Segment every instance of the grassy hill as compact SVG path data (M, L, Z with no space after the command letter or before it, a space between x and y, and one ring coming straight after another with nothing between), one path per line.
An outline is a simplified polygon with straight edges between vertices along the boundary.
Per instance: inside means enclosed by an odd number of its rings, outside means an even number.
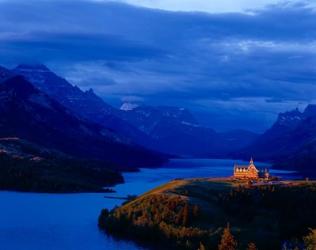
M303 237L308 234L310 228L316 228L316 183L309 181L280 182L276 184L252 185L244 181L237 181L229 179L195 179L193 180L176 180L155 189L111 211L103 210L99 218L99 226L107 232L120 237L136 239L142 242L157 246L161 249L198 249L201 243L208 249L217 249L224 229L229 222L231 231L238 243L237 249L246 249L249 242L254 242L259 249L281 249L282 244L294 244L299 245L303 244Z

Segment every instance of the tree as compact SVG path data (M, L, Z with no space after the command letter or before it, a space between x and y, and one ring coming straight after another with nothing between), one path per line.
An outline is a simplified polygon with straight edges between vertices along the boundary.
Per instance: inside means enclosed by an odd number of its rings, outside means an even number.
M308 236L304 237L304 243L307 250L315 250L316 248L316 230L311 230L311 232Z
M230 226L228 223L227 226L224 230L222 236L221 241L218 247L219 250L236 250L237 245L237 241L235 240L233 235L232 235L230 230Z
M202 242L200 242L200 246L199 246L198 250L206 250L206 249Z
M183 209L183 226L187 226L189 221L189 207L187 203L186 203Z
M199 213L199 207L196 205L194 205L193 208L193 215L194 217L198 217Z
M109 216L109 210L107 209L102 209L101 214L99 216L98 220L98 224L101 229L104 229L106 226L106 221Z
M248 245L247 250L257 250L257 249L256 245L252 242L251 241Z

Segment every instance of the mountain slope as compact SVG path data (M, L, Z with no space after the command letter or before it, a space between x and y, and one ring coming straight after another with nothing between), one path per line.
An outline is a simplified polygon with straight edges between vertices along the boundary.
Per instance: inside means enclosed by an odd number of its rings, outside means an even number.
M150 138L128 123L119 118L120 114L120 111L107 104L91 90L85 92L76 86L74 86L64 79L48 69L45 65L27 65L20 65L14 69L15 73L25 76L34 86L54 99L70 110L74 114L81 118L83 118L95 123L102 125L106 130L110 130L116 137L118 141L131 144L135 143L144 146L149 146L153 144Z
M296 110L279 114L277 121L273 125L270 129L269 129L263 134L251 145L244 150L244 151L249 153L255 155L257 159L265 159L274 160L287 155L293 153L310 140L312 140L316 135L316 130L314 126L316 115L316 111L314 114L309 111L312 107L310 106L303 112Z
M316 152L316 105L308 105L306 109L302 112L295 110L289 112L281 113L274 125L256 140L253 144L236 154L243 157L253 156L260 160L267 160L275 162L276 166L279 166L295 168L301 170L310 170L315 171L316 169L312 166L316 163L316 159L314 156Z
M273 160L279 157L281 157L294 152L303 142L303 138L299 136L295 136L296 133L300 133L298 127L304 119L304 114L296 110L279 114L277 121L273 125L273 126L269 129L256 140L250 146L243 150L242 154L252 155L261 160Z
M15 76L3 81L0 85L0 137L19 137L49 148L54 148L75 157L108 161L118 164L122 166L135 168L141 166L161 163L163 159L160 155L136 146L119 143L110 138L103 135L101 127L97 125L81 120L74 116L66 108L37 89L22 76Z
M10 77L14 75L14 73L9 70L5 68L0 66L0 82L5 80Z

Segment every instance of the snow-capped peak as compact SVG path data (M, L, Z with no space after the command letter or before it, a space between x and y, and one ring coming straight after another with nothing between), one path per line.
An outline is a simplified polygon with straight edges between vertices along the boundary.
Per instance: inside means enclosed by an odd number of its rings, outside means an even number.
M121 107L120 106L120 110L125 111L129 111L133 110L139 106L138 104L132 103L123 103Z

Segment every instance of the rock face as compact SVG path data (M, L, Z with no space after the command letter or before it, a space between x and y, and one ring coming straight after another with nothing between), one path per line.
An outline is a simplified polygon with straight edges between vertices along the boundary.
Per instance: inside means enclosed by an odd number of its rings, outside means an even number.
M107 136L104 132L104 128L96 124L83 120L78 117L73 115L71 111L36 88L22 76L14 76L3 81L0 85L0 137L17 137L25 139L45 147L58 149L60 151L75 157L90 159L101 160L114 163L126 168L154 164L161 163L163 158L160 155L136 146L118 142L113 136ZM107 134L111 134L110 130Z

